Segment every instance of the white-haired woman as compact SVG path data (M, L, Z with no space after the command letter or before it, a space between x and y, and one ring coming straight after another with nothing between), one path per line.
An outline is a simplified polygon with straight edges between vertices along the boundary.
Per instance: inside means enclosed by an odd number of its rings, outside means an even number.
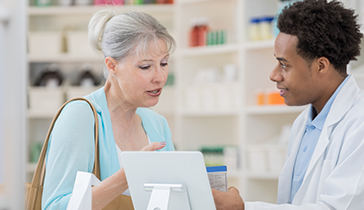
M101 177L102 184L92 189L92 209L102 209L120 194L128 194L128 187L123 167L119 160L121 151L158 150L174 151L174 147L171 138L171 133L165 118L146 108L156 105L168 75L168 64L169 54L175 45L175 41L158 21L150 15L140 12L129 12L118 14L112 9L108 8L95 13L89 23L89 40L93 49L102 52L104 56L105 67L104 74L107 80L105 86L85 97L91 101L97 110L99 125L99 142ZM94 161L94 120L92 112L88 104L83 101L75 101L68 104L63 110L54 127L48 148L42 205L42 209L66 209L71 196L77 171L92 172Z

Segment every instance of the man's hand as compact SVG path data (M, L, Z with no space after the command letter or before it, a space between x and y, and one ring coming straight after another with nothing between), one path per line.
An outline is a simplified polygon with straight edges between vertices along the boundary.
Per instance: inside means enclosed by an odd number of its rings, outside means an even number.
M235 187L230 187L227 192L221 192L217 190L213 189L212 188L212 192L217 210L244 210L244 202L242 198L240 197L239 192Z

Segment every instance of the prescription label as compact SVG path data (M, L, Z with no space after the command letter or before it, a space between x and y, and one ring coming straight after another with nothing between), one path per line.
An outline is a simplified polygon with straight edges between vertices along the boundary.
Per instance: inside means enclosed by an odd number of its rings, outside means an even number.
M211 188L213 188L220 191L225 192L227 191L227 186L228 188L227 181L227 167L225 166L213 166L211 167L206 167L207 172Z

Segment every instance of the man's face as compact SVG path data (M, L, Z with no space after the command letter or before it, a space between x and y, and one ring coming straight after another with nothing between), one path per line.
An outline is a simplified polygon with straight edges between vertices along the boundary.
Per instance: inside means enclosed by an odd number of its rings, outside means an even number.
M276 39L274 49L275 56L278 62L277 66L273 70L269 76L272 81L277 83L277 87L280 91L280 95L285 98L285 103L291 106L300 105L304 105L316 102L320 97L320 88L317 79L313 70L317 67L314 61L311 65L299 55L297 53L296 47L299 39L295 36L283 33L279 33Z

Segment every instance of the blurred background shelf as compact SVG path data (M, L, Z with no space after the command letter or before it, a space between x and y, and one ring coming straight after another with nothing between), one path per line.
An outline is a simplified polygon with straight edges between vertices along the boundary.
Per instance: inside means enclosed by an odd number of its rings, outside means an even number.
M222 45L208 46L185 48L179 51L180 55L183 56L187 57L196 56L203 56L220 54L229 53L237 53L237 52L239 48L238 44L225 44L227 45Z
M271 40L259 41L255 41L247 42L244 46L246 50L253 50L266 49L273 48L274 44L274 40L273 39Z
M101 9L107 8L107 6L95 6L89 5L91 6L54 6L42 7L30 6L28 10L28 14L31 16L35 16L66 15L77 15L92 14ZM127 11L136 10L144 12L153 13L173 13L174 5L168 4L160 5L155 4L157 5L128 5L114 6L115 8L120 10L121 11Z
M55 115L58 110L54 109L56 110L36 110L28 109L28 113L27 115L29 119L52 119Z
M183 110L179 111L179 114L186 117L211 117L228 116L238 116L241 112L238 110L200 110Z
M249 179L256 179L260 180L258 179L265 180L277 180L279 176L279 173L265 172L245 172L244 176Z
M69 55L71 54L59 53L61 54L51 55L40 55L28 54L28 61L33 63L40 62L47 62L66 63L85 62L96 63L94 62L102 63L103 61L103 56L93 55Z
M256 115L275 114L296 113L300 113L301 112L308 107L306 106L296 106L278 105L263 105L261 106L250 106L246 108L246 113L250 115Z

